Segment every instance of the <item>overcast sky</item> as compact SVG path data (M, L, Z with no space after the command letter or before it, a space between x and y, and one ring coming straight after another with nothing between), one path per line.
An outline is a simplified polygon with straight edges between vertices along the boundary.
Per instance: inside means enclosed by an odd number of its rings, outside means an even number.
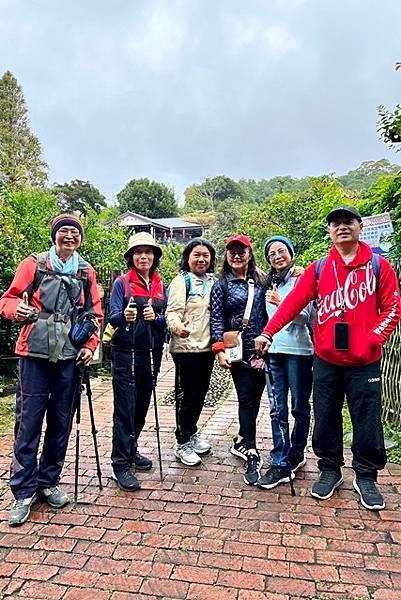
M401 72L395 72L394 63L401 60L401 0L9 0L0 0L0 71L11 70L23 88L30 115L31 128L39 136L50 171L50 181L64 182L77 178L92 181L110 200L131 178L148 177L171 185L180 196L187 185L222 173L236 179L243 177L259 179L288 174L297 177L332 172L343 174L365 160L387 157L397 163L401 156L386 149L376 134L377 107L381 102L391 109L401 101Z

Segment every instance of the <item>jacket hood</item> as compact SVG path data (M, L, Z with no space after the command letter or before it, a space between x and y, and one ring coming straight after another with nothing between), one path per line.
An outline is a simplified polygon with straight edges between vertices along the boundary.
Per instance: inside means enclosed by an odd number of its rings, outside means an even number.
M351 269L362 266L366 264L371 260L372 256L372 250L370 246L362 241L358 241L358 249L356 254L353 260L349 263L344 266ZM328 258L335 261L338 264L344 265L344 262L337 248L333 245L328 254Z

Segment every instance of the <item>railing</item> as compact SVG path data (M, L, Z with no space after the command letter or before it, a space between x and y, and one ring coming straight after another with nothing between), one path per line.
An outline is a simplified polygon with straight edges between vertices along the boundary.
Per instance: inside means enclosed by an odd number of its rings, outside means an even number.
M382 364L383 413L383 418L392 422L397 425L401 426L401 323L399 323L396 330L391 337L384 348ZM0 318L0 376L9 375L15 368L16 362L14 359L13 351L19 327L12 323L4 319ZM113 281L119 275L120 271L112 271L103 269L97 272L97 279L102 285L104 291L103 306L107 307ZM398 279L401 283L401 261L397 261L393 265L397 273Z
M401 426L401 321L387 343L384 348L382 363L382 384L383 406L383 418L397 425ZM398 277L398 281L401 282L401 261L392 262Z

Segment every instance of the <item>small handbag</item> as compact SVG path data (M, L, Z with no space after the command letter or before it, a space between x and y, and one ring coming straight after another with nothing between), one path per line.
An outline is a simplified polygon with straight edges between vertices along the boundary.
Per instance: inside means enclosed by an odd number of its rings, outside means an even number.
M254 281L250 279L247 281L248 285L248 296L244 314L242 321L242 326L240 331L228 331L223 334L223 341L225 348L226 357L231 362L241 362L243 359L243 349L242 334L248 325L252 307L254 298Z
M228 331L223 334L223 340L225 348L225 352L228 359L232 362L238 362L242 361L243 354L242 335L242 331Z

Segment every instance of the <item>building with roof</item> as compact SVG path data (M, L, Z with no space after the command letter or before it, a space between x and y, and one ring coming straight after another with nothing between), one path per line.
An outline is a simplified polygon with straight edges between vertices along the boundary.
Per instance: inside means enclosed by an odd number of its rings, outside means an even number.
M120 226L130 227L130 232L134 232L145 231L150 233L157 241L164 242L172 241L179 242L184 242L195 237L201 237L205 228L202 225L184 220L179 217L175 217L154 219L128 211L119 216L117 221L112 221Z

